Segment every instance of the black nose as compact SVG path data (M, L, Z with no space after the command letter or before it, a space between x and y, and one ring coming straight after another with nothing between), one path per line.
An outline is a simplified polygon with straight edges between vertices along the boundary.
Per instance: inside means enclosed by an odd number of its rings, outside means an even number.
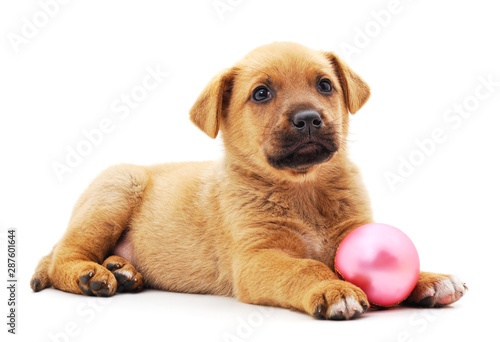
M318 129L323 125L322 120L320 115L317 111L313 110L301 110L292 115L291 120L292 126L296 129L300 131L304 131L308 132L312 128Z

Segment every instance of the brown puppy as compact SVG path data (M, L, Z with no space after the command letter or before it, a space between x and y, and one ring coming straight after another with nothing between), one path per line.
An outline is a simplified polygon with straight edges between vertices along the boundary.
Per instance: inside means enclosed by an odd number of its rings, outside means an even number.
M226 149L225 158L218 162L183 163L150 166L118 165L102 173L87 189L76 204L66 233L49 255L42 259L30 283L35 292L50 286L69 292L108 297L118 291L138 291L144 286L173 291L234 296L246 303L270 305L301 310L319 318L350 319L364 313L368 307L366 295L358 287L338 279L333 271L335 252L340 242L352 229L373 221L369 200L356 167L347 158L346 148L349 114L357 112L368 99L370 92L364 81L333 53L315 51L293 43L274 43L254 50L232 68L223 71L213 78L191 109L191 120L212 139L222 132ZM454 277L440 274L422 273L418 285L405 303L430 307L449 304L461 298L465 287Z

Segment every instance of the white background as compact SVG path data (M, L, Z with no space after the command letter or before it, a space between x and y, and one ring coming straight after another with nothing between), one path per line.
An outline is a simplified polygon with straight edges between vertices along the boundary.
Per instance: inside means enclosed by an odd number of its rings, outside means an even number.
M183 341L216 341L315 340L384 341L491 340L498 337L495 313L499 280L498 261L499 162L500 88L497 84L480 100L474 97L481 78L500 82L499 13L491 1L402 1L381 26L374 15L393 8L390 0L364 1L220 1L234 4L220 18L211 0L189 1L95 1L68 1L44 19L41 1L2 1L0 16L2 39L0 45L0 206L1 248L0 335L21 341L69 341L131 339ZM420 253L422 269L457 274L471 289L463 299L448 309L428 310L400 308L368 313L361 319L347 322L319 322L301 313L242 304L231 298L148 291L135 295L119 295L109 299L87 298L50 289L34 295L29 288L29 280L38 261L63 234L75 200L93 178L110 165L125 162L140 164L221 158L222 142L211 140L189 122L188 111L203 87L218 70L229 66L254 47L277 40L295 41L320 50L332 50L341 54L372 88L372 98L352 119L351 155L361 168L372 198L376 220L401 228L411 237ZM17 336L7 334L6 232L8 227L17 227L18 299ZM53 162L64 163L69 150L86 140L82 132L97 129L104 118L112 122L114 129L60 180L53 169ZM112 110L112 104L141 85L149 67L171 72L156 89L148 91L126 119ZM397 174L402 160L411 158L419 164L392 189L385 178L388 171ZM437 128L447 137L424 156L415 142L430 138ZM22 35L26 20L41 26L16 48L9 39ZM454 106L467 104L470 115L461 121L447 122L443 116L447 112L455 120ZM345 50L346 44L360 48L350 55ZM371 36L362 41L363 30Z

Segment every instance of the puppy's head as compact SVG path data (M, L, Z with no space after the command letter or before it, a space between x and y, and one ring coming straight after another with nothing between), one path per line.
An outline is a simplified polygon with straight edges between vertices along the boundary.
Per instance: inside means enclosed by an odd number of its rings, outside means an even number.
M354 113L360 109L370 96L369 86L333 53L315 51L294 43L274 43L256 49L231 68L223 71L214 77L202 93L190 111L192 121L210 137L215 138L220 130L222 133L228 156L233 163L243 164L289 178L300 179L302 175L312 174L322 166L335 163L336 154L342 154L347 131L348 113Z

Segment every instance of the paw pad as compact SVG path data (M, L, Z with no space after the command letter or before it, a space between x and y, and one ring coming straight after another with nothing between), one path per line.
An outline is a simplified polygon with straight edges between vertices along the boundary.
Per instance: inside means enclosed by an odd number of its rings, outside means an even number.
M96 270L96 272L92 271L86 273L79 277L78 285L83 294L90 296L108 297L114 294L116 289L116 284L114 287L112 283L116 281L112 278L110 279L111 274L103 268Z

